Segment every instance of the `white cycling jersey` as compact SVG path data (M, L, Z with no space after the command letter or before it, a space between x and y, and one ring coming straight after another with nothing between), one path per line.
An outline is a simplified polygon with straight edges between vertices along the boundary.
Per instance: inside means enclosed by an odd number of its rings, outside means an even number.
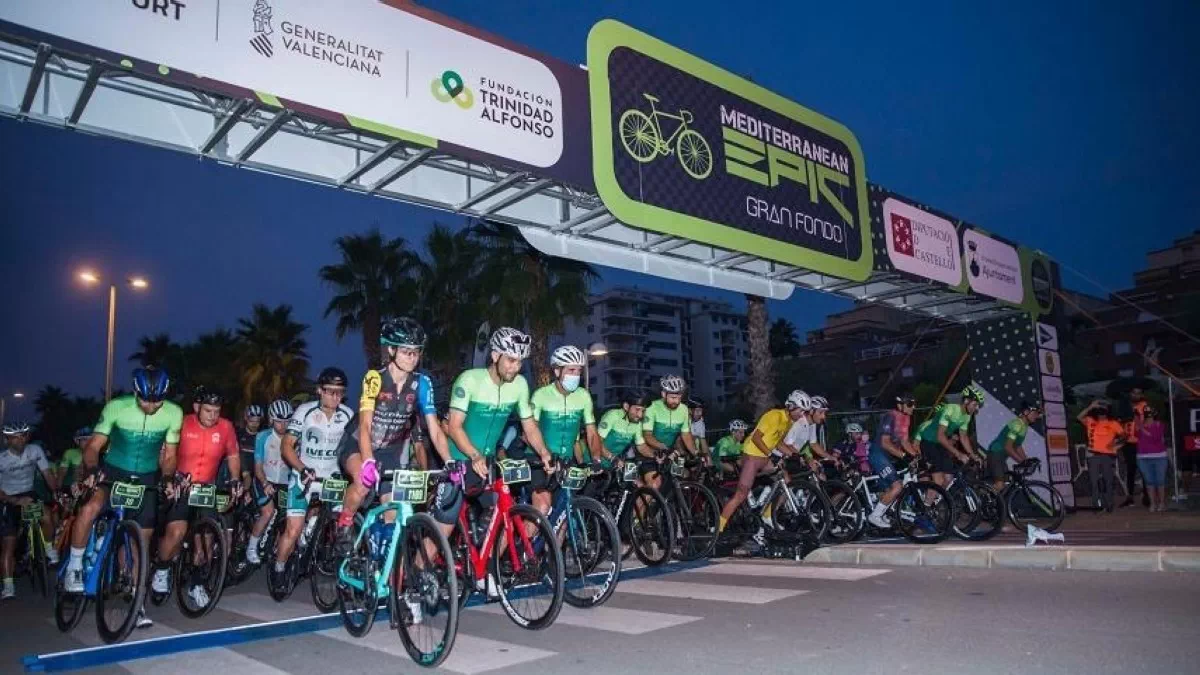
M790 428L784 439L787 444L798 450L802 449L807 445L817 441L817 427L807 419L802 419L794 422Z
M7 495L13 495L31 492L34 485L35 475L38 470L48 470L50 465L41 446L34 443L28 443L21 453L13 453L10 449L0 450L0 491Z
M288 433L297 438L296 445L297 453L303 465L314 470L319 478L328 478L338 469L338 448L348 423L354 415L348 406L341 404L331 417L327 417L317 400L300 405L295 411L288 424Z
M281 457L282 437L276 434L272 428L257 433L255 444L255 460L263 469L264 476L268 482L277 485L286 484L288 480L290 469Z

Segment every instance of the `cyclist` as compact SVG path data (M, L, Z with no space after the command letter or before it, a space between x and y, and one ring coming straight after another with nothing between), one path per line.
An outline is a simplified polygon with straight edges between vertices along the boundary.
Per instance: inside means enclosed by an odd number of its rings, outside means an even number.
M846 424L844 431L846 437L832 448L833 452L841 458L843 462L855 467L861 471L869 471L867 460L869 454L870 442L869 435L865 433L861 424L854 422Z
M75 432L73 439L75 445L64 452L55 468L55 472L60 491L73 484L76 479L77 469L82 463L83 456L82 449L92 434L91 427L83 427Z
M255 440L253 498L259 509L259 516L252 528L246 554L247 561L255 565L262 563L258 553L259 542L265 529L275 516L275 496L278 491L288 489L289 466L283 461L281 450L283 439L287 436L289 423L294 411L292 405L286 400L280 399L271 403L268 409L270 427L258 433Z
M139 368L133 372L133 394L112 399L105 406L89 440L83 450L82 472L91 474L84 483L96 488L88 501L79 508L72 527L70 556L64 582L64 592L83 593L83 557L93 521L108 504L110 485L115 482L133 483L145 487L140 510L125 515L136 521L142 529L142 545L147 549L157 516L157 489L160 472L173 476L176 468L176 456L183 416L181 407L165 399L170 386L170 378L165 371L153 368ZM144 628L153 625L140 607L137 627ZM100 453L107 443L108 449L101 463Z
M683 379L675 375L665 375L660 380L661 397L646 408L642 428L645 445L649 450L659 454L672 453L676 441L681 439L686 452L690 456L696 456L696 448L689 423L690 415L687 406L682 404L683 393L686 387ZM661 486L661 478L658 474L659 465L657 460L643 453L640 458L640 471L643 483L648 486L658 490Z
M987 447L987 475L992 479L994 488L998 492L1003 489L1007 470L1007 459L1011 457L1016 462L1024 462L1027 458L1023 445L1029 426L1037 421L1042 415L1041 406L1023 401L1019 415L1005 425L997 436Z
M328 478L338 469L338 450L348 425L354 415L352 410L342 403L347 387L348 379L345 372L335 367L327 367L318 374L316 390L319 399L302 404L295 409L288 423L287 434L281 442L281 457L290 470L285 530L279 537L274 565L277 573L283 572L301 533L309 509L308 488L313 481Z
M241 486L240 473L240 455L236 431L230 421L220 416L224 398L218 391L205 390L199 402L198 412L183 417L176 457L176 471L168 481L167 498L173 499L164 516L165 526L158 545L156 562L151 587L154 592L162 594L170 592L170 568L179 551L181 543L193 515L215 514L215 508L190 507L183 483L193 486L215 484L222 461L228 468L228 484L235 497L239 495ZM193 584L187 593L198 607L207 607L210 599L202 584ZM193 555L202 555L201 547L197 547Z
M723 532L731 516L747 497L759 472L769 463L773 451L778 448L783 454L792 455L798 452L797 448L787 443L784 438L795 422L801 419L811 408L811 398L802 390L794 390L788 395L783 408L770 409L759 418L753 431L742 445L742 462L736 491L723 508L720 516L719 531ZM755 536L755 542L762 546L763 532L761 528Z
M35 475L40 473L50 487L55 487L57 482L42 448L39 444L29 443L30 425L24 422L3 425L3 433L7 446L7 450L0 450L0 550L0 578L3 582L0 599L10 599L15 597L14 576L17 538L21 531L21 510L36 500L34 489ZM41 518L41 526L46 542L52 541L52 531L49 509L44 509ZM53 564L57 564L57 552L50 545L46 550L47 559Z
M732 419L728 426L729 433L720 439L714 447L712 453L713 465L721 469L722 477L727 474L736 475L738 471L738 461L741 455L741 449L750 426L741 419Z
M887 510L899 495L903 485L900 481L893 464L893 459L901 459L907 456L917 457L921 452L909 433L912 415L915 408L915 399L907 394L896 395L893 409L885 413L881 416L875 441L871 444L868 456L868 464L878 478L878 486L882 493L872 512L868 517L868 521L877 528L888 529L892 526L886 514Z
M938 411L931 424L927 426L921 434L920 452L929 462L932 468L932 478L940 487L948 487L950 480L950 474L955 471L955 461L965 464L973 461L975 454L968 433L968 429L971 419L983 405L985 396L982 390L974 385L968 385L962 392L962 404L947 403L939 407Z
M690 416L690 431L694 441L696 449L701 457L710 457L710 448L706 439L706 425L704 419L704 403L703 399L697 396L689 396L687 403Z
M422 424L429 432L419 434L430 441L443 462L450 462L449 451L438 421L432 382L425 373L417 370L427 338L424 328L411 317L385 319L381 327L380 343L385 349L386 363L381 369L368 371L364 376L358 412L342 438L339 450L339 467L355 481L346 493L343 507L338 519L339 548L349 552L353 518L369 489L379 483L384 475L409 466L416 433ZM457 511L449 515L435 508L433 514L444 534L449 535L456 521ZM439 484L440 496L450 500L449 487L442 489Z
M242 482L248 495L251 491L255 474L254 465L257 442L257 437L262 429L263 415L264 411L261 405L253 404L246 407L243 417L242 425L237 431L237 440L240 452L241 462Z
M580 436L581 426L586 434L586 443L590 456L600 456L601 439L597 434L592 399L586 388L580 386L581 375L587 359L583 351L573 345L563 345L553 351L550 361L555 381L536 390L531 397L533 419L539 427L544 442L554 461L560 467L574 455L575 442ZM544 468L531 469L532 504L544 514L549 515L553 500L548 488L548 478Z
M810 469L815 473L820 473L819 460L828 460L840 466L840 459L826 451L819 439L819 429L824 425L829 405L827 400L821 396L811 396L810 401L810 410L802 414L800 418L794 421L784 439L787 445L797 449L807 458Z
M641 426L648 403L647 396L633 390L628 390L623 393L621 407L607 411L602 417L597 428L598 435L602 441L602 456L601 461L605 468L622 463L623 459L631 457L635 447L645 445Z

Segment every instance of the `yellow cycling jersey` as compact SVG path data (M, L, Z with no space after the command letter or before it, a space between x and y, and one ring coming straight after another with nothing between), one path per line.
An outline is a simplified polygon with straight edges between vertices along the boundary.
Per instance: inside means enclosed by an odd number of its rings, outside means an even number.
M772 409L764 414L758 421L753 432L747 435L742 447L742 454L757 457L767 457L752 440L754 432L761 432L763 442L769 451L775 448L792 426L792 420L785 409Z

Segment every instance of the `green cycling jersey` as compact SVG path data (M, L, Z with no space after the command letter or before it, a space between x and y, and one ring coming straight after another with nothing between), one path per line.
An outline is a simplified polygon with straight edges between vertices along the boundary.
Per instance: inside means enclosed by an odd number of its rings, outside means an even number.
M1015 448L1023 445L1028 429L1028 424L1020 418L1014 418L1004 427L996 438L988 445L988 453L1002 454L1006 452L1006 441L1011 440Z
M466 371L459 375L451 389L450 408L465 413L464 430L474 448L486 458L495 455L497 444L511 414L515 410L521 419L528 419L533 415L528 385L524 377L518 374L512 382L497 385L492 379L487 368L479 368ZM460 462L469 459L451 439L449 446L452 457Z
M587 390L581 387L564 396L555 383L536 389L531 398L533 417L538 424L547 448L553 456L561 460L573 456L575 444L583 425L594 425L595 421L592 399Z
M641 423L630 421L622 408L607 411L601 418L598 431L606 449L612 454L619 457L625 454L632 445L644 445L644 440Z
M950 436L966 428L970 421L971 417L959 404L946 404L941 406L929 424L923 424L919 434L922 441L934 443L938 442L937 429L944 426L946 435Z
M645 415L642 425L643 432L650 432L654 438L670 450L681 433L686 431L690 433L690 418L687 406L682 404L673 409L668 408L663 399L658 399L645 409Z
M77 467L82 464L82 451L78 448L70 448L64 452L62 457L57 466L58 470L62 472L60 484L64 486L71 485L74 481Z
M737 441L731 433L721 438L713 448L712 453L714 460L719 460L723 458L738 458L741 454L742 446L742 442Z
M183 414L181 408L173 402L164 402L161 408L152 415L145 414L139 406L134 395L126 395L109 401L102 411L99 422L94 426L94 433L107 436L109 445L104 462L117 468L133 473L151 473L158 470L162 445L167 444L179 443Z

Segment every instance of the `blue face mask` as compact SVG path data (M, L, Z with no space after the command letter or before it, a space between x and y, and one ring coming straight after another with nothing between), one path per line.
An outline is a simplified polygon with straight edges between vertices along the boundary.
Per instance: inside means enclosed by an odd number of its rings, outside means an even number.
M573 392L579 388L581 380L580 375L564 375L561 383L563 388L568 392Z

